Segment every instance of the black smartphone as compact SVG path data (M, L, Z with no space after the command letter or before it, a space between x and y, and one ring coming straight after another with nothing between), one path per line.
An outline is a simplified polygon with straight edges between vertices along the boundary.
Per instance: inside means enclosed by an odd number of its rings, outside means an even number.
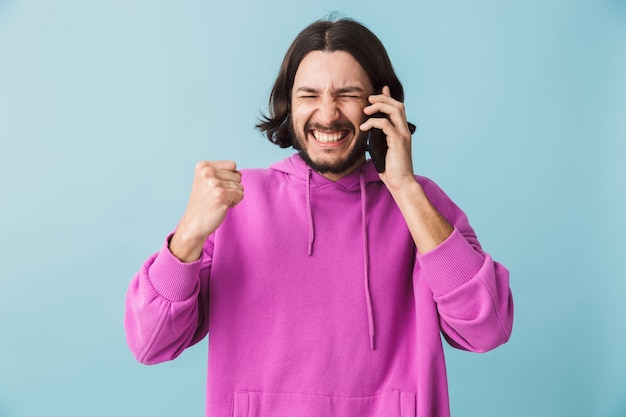
M376 169L380 173L385 172L385 165L386 155L388 148L386 136L381 129L373 128L368 133L367 144L367 148ZM408 123L408 127L411 134L415 133L416 127L412 123ZM373 115L372 117L386 118L387 115L379 112Z

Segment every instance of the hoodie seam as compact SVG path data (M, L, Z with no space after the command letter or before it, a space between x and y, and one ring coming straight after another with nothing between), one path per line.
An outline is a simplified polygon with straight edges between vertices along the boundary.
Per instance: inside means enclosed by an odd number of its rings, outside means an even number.
M494 306L495 316L500 326L506 342L510 339L510 334L507 332L498 308L497 307L496 299L490 286L489 287L479 274L476 277L487 290L491 299L492 306Z
M138 359L140 362L144 362L156 340L161 332L167 319L168 315L169 306L168 304L164 304L159 314L159 319L152 334L150 338L142 350L140 355Z
M414 393L414 391L405 389L395 388L391 388L386 390L376 392L371 394L353 395L340 395L328 394L314 393L305 391L301 392L291 391L273 391L251 390L246 389L236 390L235 393L267 394L276 395L280 395L284 394L289 395L299 395L315 397L330 398L352 399L361 398L367 398L378 397L390 392L407 392Z

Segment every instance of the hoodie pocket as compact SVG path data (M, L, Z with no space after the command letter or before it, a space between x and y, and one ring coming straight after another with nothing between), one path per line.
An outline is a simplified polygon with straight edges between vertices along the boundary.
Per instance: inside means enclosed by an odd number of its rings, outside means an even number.
M392 390L380 394L360 397L344 397L290 393L238 392L234 393L233 417L416 417L416 394L412 392Z

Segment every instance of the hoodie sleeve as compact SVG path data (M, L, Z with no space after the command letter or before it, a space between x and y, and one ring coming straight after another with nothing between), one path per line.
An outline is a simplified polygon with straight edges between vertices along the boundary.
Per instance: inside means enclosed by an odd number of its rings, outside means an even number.
M207 251L208 241L200 259L191 263L181 263L169 250L170 234L160 251L150 257L131 281L127 291L124 324L128 346L137 360L145 364L153 364L171 360L179 356L183 350L204 338L208 332L207 302L208 298L208 280L211 263Z
M430 180L421 182L429 198L442 214L455 227L453 232L441 245L429 252L417 256L422 275L432 290L440 317L440 326L444 336L451 345L457 348L477 352L486 352L508 341L511 334L513 321L513 300L509 285L509 271L483 251L465 214L447 197L443 191Z

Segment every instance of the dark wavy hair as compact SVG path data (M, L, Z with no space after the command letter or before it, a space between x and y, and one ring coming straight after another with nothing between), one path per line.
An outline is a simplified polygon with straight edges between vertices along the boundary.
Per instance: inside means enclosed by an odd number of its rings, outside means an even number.
M375 92L381 91L383 86L389 86L392 97L399 101L404 101L404 95L403 88L393 69L390 59L381 41L365 26L351 19L344 18L337 20L319 20L306 27L294 40L287 52L281 66L269 99L270 117L263 115L256 126L260 131L265 133L269 140L284 149L294 145L290 131L291 95L296 72L303 58L312 51L344 51L350 53L362 67L368 75Z

